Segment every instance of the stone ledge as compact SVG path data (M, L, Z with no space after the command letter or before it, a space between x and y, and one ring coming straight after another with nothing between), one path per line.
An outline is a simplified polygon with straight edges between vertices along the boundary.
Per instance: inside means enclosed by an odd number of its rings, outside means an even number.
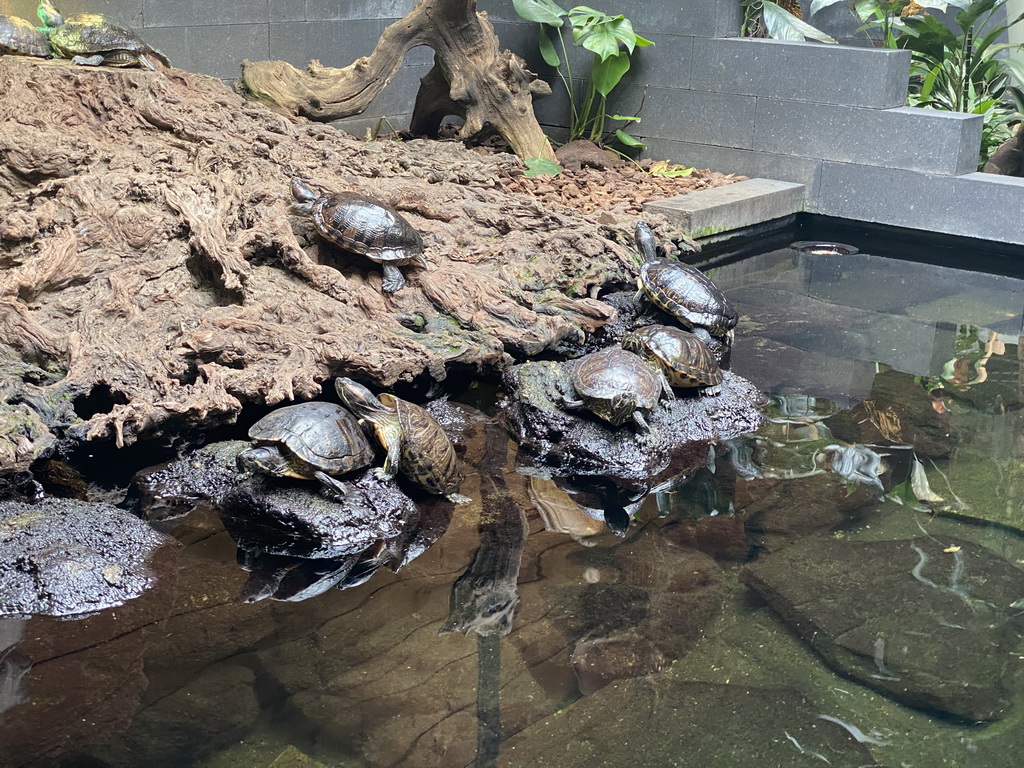
M661 214L683 228L694 238L703 238L787 217L803 210L805 187L801 184L761 178L755 178L722 187L695 192L649 203L644 206L644 210Z

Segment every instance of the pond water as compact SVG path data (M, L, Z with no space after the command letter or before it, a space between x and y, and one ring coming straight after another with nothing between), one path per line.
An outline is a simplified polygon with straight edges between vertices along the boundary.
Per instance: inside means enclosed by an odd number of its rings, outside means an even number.
M471 466L462 492L489 503L460 506L440 539L395 574L383 568L365 583L298 602L240 600L249 575L237 564L235 544L214 513L199 511L165 526L182 544L177 571L137 601L82 621L0 620L0 755L0 765L123 766L481 766L1016 766L1024 743L1024 704L1015 677L1024 659L1019 614L1024 613L1024 380L1021 375L1024 279L976 270L985 257L961 251L952 255L973 271L893 258L881 240L865 240L858 255L808 254L786 247L714 261L708 271L741 313L731 366L772 398L763 430L717 447L707 466L647 497L624 538L579 513L562 488L516 471L516 448L493 424L483 423L470 439ZM494 390L481 385L456 398L489 411ZM948 255L938 251L923 257L945 264Z

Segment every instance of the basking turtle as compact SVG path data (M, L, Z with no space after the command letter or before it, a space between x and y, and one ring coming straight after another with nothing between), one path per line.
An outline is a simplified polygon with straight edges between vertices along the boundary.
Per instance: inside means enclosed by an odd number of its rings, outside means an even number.
M631 419L642 432L650 432L644 417L657 403L663 394L670 399L675 397L664 375L654 369L634 353L615 347L585 355L574 362L570 379L579 399L565 398L564 405L570 408L587 408L603 419L618 427Z
M718 364L708 347L696 335L671 326L659 325L649 325L626 334L622 342L623 348L635 353L664 373L671 386L682 388L715 388L724 380Z
M658 307L677 319L684 328L700 334L702 330L715 337L727 337L738 321L738 314L727 299L710 278L695 268L684 263L658 257L653 233L645 222L639 221L636 225L636 243L645 260L640 269L638 299L645 296Z
M375 471L381 479L392 478L399 470L410 481L431 493L443 496L456 503L469 502L469 498L458 493L462 477L459 460L451 441L433 416L422 407L385 393L376 397L364 386L348 378L340 377L335 380L336 391L343 402L359 419L361 424L371 426L378 440L387 452L383 467Z
M422 253L423 245L421 236L401 214L389 205L371 198L354 193L324 194L317 196L311 188L297 177L291 180L291 192L296 201L295 209L311 215L317 231L326 239L346 250L362 255L382 265L384 279L382 289L390 294L405 286L405 277L398 268L416 262L426 267L427 263Z
M26 20L19 17L0 15L0 54L26 55L46 58L51 56L51 50L46 35Z
M145 43L136 32L127 27L119 25L100 14L80 13L65 19L51 0L43 0L39 3L37 11L53 52L65 58L71 58L73 64L96 66L102 64L121 67L142 66L156 71L154 60L169 68L170 63L165 56Z
M334 477L369 466L374 457L374 451L351 414L339 405L325 402L311 401L277 409L255 423L249 430L248 436L258 444L243 451L236 458L241 470L259 471L269 475L319 480L327 489L343 497L347 495L347 488Z

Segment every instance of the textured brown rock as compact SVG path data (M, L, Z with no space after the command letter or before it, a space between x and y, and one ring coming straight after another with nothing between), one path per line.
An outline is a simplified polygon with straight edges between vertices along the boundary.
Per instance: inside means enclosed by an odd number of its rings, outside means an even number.
M317 396L325 379L341 372L383 387L424 376L444 379L450 366L477 372L503 365L506 352L523 357L581 337L610 320L612 313L593 297L608 284L633 285L636 263L623 243L631 243L632 216L589 215L500 189L524 169L512 154L479 154L449 142L359 142L327 126L287 120L226 90L220 83L191 73L79 68L59 62L4 56L0 62L0 269L0 353L32 368L1 394L4 401L31 390L47 428L74 441L107 438L121 445L172 427L212 426L233 420L246 402L275 403ZM290 214L289 179L296 174L327 190L349 189L391 202L424 235L430 268L410 270L410 286L390 298L380 293L380 267L320 241L307 217ZM26 464L50 438L35 428L22 432L11 452L0 451L1 471ZM43 121L30 104L47 104Z

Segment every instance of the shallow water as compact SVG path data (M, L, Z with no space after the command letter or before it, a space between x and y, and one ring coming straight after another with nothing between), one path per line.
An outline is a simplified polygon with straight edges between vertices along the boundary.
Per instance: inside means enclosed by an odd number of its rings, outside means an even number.
M329 766L607 765L611 766L868 765L909 766L1012 766L1024 745L1024 702L1012 677L1024 658L1014 614L1024 607L1000 605L996 621L1007 629L989 655L998 655L1006 706L986 725L904 702L878 688L903 673L894 636L904 618L899 596L924 584L959 612L988 617L975 576L977 552L1014 571L1024 566L1024 438L1019 344L1024 316L1024 280L868 255L831 257L780 249L713 267L711 274L741 312L731 368L773 396L769 421L759 434L718 446L712 465L646 499L624 539L573 512L570 500L551 483L515 472L515 446L482 432L463 492L486 503L461 506L443 537L396 574L381 569L365 584L298 602L239 600L247 575L236 563L236 546L213 513L199 511L168 528L183 543L178 576L125 607L78 622L0 620L0 743L32 744L0 755L0 765L93 766L260 766L307 765L302 756ZM821 550L910 539L935 543L947 557L948 573L917 554L857 595L857 610L894 626L867 639L869 674L858 680L840 674L739 576L743 566L820 543ZM923 633L964 632L964 656L979 639L959 619ZM483 591L490 602L469 617L458 612ZM462 399L475 405L490 403L486 390L471 390ZM836 582L836 600L857 586Z

